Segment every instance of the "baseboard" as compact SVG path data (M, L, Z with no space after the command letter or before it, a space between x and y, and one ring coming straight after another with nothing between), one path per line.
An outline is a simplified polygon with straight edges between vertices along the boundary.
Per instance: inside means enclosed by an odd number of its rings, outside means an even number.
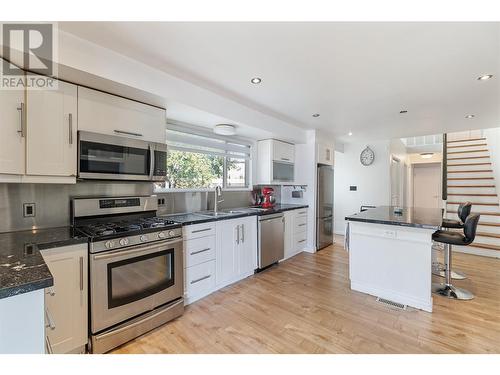
M468 254L481 256L495 258L500 258L500 251L489 249L478 248L473 246L474 245L470 245L466 247L453 246L452 251L457 252Z
M429 312L432 312L432 297L430 297L430 301L423 300L414 298L410 296L406 295L390 290L379 288L372 285L366 284L362 282L355 282L351 280L351 289L372 295L372 296L384 298L392 301L400 303L419 309Z

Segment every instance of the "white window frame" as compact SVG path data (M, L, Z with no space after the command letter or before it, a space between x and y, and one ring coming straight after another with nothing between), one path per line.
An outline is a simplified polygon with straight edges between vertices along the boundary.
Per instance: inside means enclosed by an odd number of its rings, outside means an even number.
M252 183L253 175L253 157L255 141L240 137L229 137L217 135L204 128L185 123L169 121L167 123L167 159L168 157L168 150L173 150L198 153L205 153L209 155L218 155L224 158L223 177L223 182L222 187L223 191L250 191L254 188ZM248 161L245 172L246 176L245 179L247 183L247 187L227 187L227 170L226 163L227 159L233 156L227 153L219 153L207 151L196 147L210 146L209 139L214 139L234 144L237 144L248 147L248 157L242 157L234 154L235 159L244 159ZM172 146L168 146L169 141L168 132L170 130L208 138L206 143L201 139L198 145L193 144L188 147L180 146L182 147ZM210 192L214 190L213 188L159 188L155 186L154 193L173 192ZM237 150L234 147L233 151Z

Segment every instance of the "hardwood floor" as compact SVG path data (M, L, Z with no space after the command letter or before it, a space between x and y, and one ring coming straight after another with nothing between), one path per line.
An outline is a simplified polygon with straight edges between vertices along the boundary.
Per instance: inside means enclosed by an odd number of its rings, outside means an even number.
M335 245L322 250L316 254L302 253L273 268L217 292L187 307L183 316L116 349L113 353L500 353L500 260L458 253L454 253L454 265L468 275L469 279L456 282L457 286L465 287L477 295L473 301L455 301L435 296L433 314L417 310L399 311L376 302L375 298L349 289L347 254L341 246Z

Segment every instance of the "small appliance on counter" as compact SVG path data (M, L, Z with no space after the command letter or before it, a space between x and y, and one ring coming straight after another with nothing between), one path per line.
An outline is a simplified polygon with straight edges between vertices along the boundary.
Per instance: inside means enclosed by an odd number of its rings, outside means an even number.
M274 189L270 187L264 187L262 190L263 200L261 206L263 208L273 208L275 204L276 200L274 194Z

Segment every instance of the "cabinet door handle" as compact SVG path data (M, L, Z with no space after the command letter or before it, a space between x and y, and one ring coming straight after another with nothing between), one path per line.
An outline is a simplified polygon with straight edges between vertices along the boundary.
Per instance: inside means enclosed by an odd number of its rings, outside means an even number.
M330 151L328 148L326 151L326 160L329 161L330 161Z
M208 275L204 276L195 280L193 280L189 283L191 284L194 284L209 278L211 277L211 275Z
M118 134L129 135L138 137L142 137L143 135L143 134L132 132L125 131L121 130L114 130L114 132Z
M211 250L211 248L207 248L200 250L191 252L190 255L194 255L205 252Z
M46 328L50 328L51 330L55 330L56 326L52 318L48 309L45 309L45 314L47 321Z
M20 120L21 130L16 131L21 134L21 137L25 138L25 114L24 116L25 110L25 105L24 103L20 103L20 106L16 108L19 111L20 115Z
M206 229L201 229L192 231L191 233L198 233L208 231L209 231L213 228L204 228Z
M236 228L237 234L237 238L236 243L239 244L240 242L240 226L239 224Z
M290 159L288 158L283 158L282 156L281 160L286 161L290 161Z
M55 296L56 292L55 294L55 290L54 287L50 287L46 288L46 294L50 295L51 296Z
M300 227L301 226L305 226L306 224L307 223L303 223L298 225Z
M70 113L68 117L69 129L69 144L72 145L73 143L73 122L72 113Z
M81 257L79 258L80 274L80 290L83 291L84 289L84 261L83 257Z
M245 226L243 223L241 226L241 242L244 243L245 241Z
M305 239L298 241L298 243L302 243L306 241Z

